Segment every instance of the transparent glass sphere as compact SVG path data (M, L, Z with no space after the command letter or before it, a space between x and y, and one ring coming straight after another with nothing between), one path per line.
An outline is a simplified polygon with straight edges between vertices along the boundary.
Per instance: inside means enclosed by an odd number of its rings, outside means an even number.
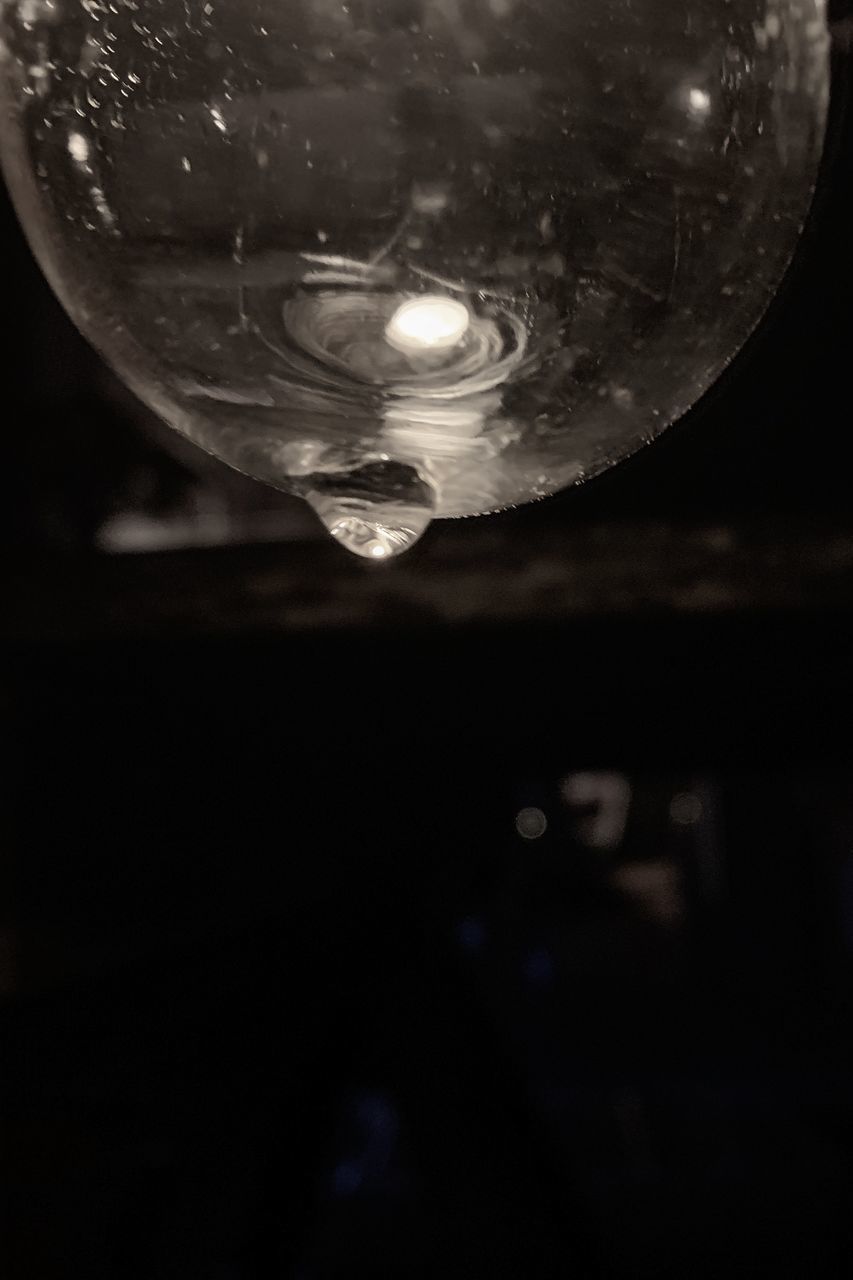
M410 546L433 518L477 514L536 499L597 473L652 438L698 399L753 330L784 274L810 203L823 140L828 94L828 39L822 0L297 0L0 0L1 134L6 177L37 256L72 317L129 384L176 429L243 472L306 498L342 544L379 559Z

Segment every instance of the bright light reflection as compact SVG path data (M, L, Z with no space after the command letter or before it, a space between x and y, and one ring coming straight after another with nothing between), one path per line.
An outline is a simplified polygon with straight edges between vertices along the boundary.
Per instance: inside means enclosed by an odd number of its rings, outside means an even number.
M695 87L689 90L688 97L689 108L693 114L700 116L707 116L712 108L711 96L706 90Z
M400 306L389 321L385 331L386 340L398 350L408 354L414 354L425 351L447 350L455 346L465 334L470 324L470 316L467 308L456 300L440 295L429 295L411 299Z
M90 155L90 149L88 141L84 135L76 131L69 133L68 140L68 151L75 162L79 165L85 167L88 163Z

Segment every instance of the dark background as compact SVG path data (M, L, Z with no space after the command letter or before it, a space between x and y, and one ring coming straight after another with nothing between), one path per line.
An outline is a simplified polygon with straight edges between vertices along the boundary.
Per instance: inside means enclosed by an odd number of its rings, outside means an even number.
M849 7L837 5L833 137L813 222L771 316L721 386L659 443L587 488L492 519L439 526L400 564L373 567L345 559L299 507L173 442L103 369L57 308L4 205L4 589L0 713L6 751L0 787L0 1088L4 1277L144 1278L523 1277L850 1276L853 1265L853 567L851 364L853 357L853 186Z

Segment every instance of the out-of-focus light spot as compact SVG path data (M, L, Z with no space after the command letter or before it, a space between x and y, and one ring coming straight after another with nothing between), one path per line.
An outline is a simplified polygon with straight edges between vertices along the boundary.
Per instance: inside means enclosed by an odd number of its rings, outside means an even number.
M541 986L548 985L554 980L554 968L553 961L548 951L543 948L536 948L526 957L523 966L524 976L530 984Z
M680 826L688 826L693 825L702 819L703 812L702 802L698 796L690 792L676 794L670 804L670 818L673 823Z
M410 300L401 305L393 315L385 330L386 339L396 349L407 354L417 354L422 352L447 350L455 346L465 334L470 324L470 317L467 307L456 300L442 295L428 295Z
M355 1194L361 1187L363 1180L363 1171L360 1165L353 1161L343 1161L335 1168L333 1178L333 1186L335 1194L341 1196L347 1196Z
M370 553L372 557L377 559L385 557L387 553L386 549L380 542L376 542L371 546Z
M484 946L486 939L486 930L483 921L475 917L469 917L461 922L457 929L457 935L460 945L466 950L472 952L480 950Z
M577 811L576 828L579 839L590 848L610 852L620 847L625 834L633 789L627 777L616 772L579 772L566 776L561 786L562 798L569 807Z
M699 117L705 117L710 113L712 104L711 96L708 91L697 87L693 87L688 91L687 98L689 109L692 114Z
M541 809L534 807L528 807L523 809L516 815L515 824L517 832L524 840L535 840L541 838L546 832L548 824L546 816Z

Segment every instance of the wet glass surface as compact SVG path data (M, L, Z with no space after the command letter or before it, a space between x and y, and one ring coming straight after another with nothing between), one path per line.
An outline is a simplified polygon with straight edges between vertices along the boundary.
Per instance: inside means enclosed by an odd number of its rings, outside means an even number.
M306 497L334 535L358 553L380 558L411 546L433 517L469 515L539 498L593 475L639 448L697 401L750 334L780 284L808 209L821 153L828 92L828 47L823 0L699 0L686 8L661 0L392 0L177 4L170 0L3 0L3 163L20 215L43 267L75 320L134 389L175 428L245 473Z

